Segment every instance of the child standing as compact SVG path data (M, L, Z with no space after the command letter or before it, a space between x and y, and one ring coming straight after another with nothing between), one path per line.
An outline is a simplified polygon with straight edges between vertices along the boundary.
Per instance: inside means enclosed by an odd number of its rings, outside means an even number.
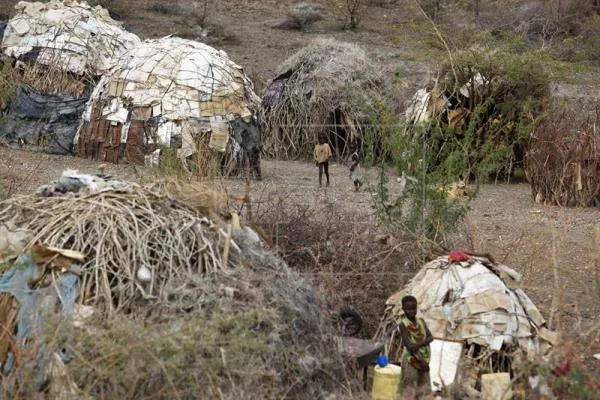
M321 136L319 138L319 143L315 146L314 151L314 161L318 167L319 173L319 187L323 186L322 185L322 176L324 171L326 178L326 186L330 185L328 166L328 162L332 155L331 148L326 142L325 137Z
M417 398L430 392L429 369L429 363L431 356L431 352L429 344L434 340L424 320L416 317L417 311L417 301L415 297L411 296L406 296L402 298L402 305L403 311L398 328L400 332L404 349L402 357L402 387L406 389L407 393Z
M351 156L351 161L352 163L350 167L350 178L352 181L354 185L355 189L355 191L358 191L362 185L360 172L360 164L358 152L354 152Z

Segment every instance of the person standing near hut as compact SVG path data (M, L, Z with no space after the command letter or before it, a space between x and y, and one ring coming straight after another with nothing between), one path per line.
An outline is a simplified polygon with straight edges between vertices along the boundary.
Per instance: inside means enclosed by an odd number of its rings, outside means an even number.
M322 176L324 171L326 178L326 186L330 186L330 181L328 168L328 164L329 160L332 156L332 151L324 136L319 136L319 144L315 145L314 152L314 161L318 167L319 173L319 187L323 186L322 185Z
M416 317L417 311L417 301L415 297L411 296L406 296L402 298L402 304L403 314L398 325L401 336L404 349L401 362L402 366L402 387L411 398L418 398L425 395L430 391L429 368L429 364L431 356L430 344L433 340L432 335L423 319Z

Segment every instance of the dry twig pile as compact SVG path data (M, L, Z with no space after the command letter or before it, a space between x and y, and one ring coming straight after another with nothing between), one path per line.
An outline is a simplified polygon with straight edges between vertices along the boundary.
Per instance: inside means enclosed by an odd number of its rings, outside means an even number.
M551 116L536 129L529 142L529 149L525 157L527 177L531 185L533 198L538 202L546 202L562 206L575 206L592 207L600 205L600 156L599 152L600 140L596 125L600 115L600 108L597 108L595 120L588 119L580 128L576 130L576 116L574 111L564 110Z
M9 221L34 233L31 243L43 243L48 246L77 250L89 256L82 268L85 274L82 289L86 303L96 305L100 303L116 310L131 307L134 300L142 297L147 299L164 297L164 286L184 273L196 273L203 275L239 266L239 259L234 256L229 258L230 266L222 266L221 259L226 235L221 227L202 215L209 215L217 210L219 194L205 188L197 193L197 201L203 208L195 209L175 199L165 190L161 191L156 187L138 188L128 193L104 192L90 196L62 196L54 197L22 196L10 198L2 203L0 221L5 222ZM152 280L146 289L136 278L136 273L142 266L152 271Z

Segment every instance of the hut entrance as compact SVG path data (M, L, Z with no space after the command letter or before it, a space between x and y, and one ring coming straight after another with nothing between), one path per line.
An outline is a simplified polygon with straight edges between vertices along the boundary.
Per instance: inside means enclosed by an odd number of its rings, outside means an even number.
M359 142L356 125L344 112L337 108L329 114L329 123L326 129L328 141L332 149L332 151L338 159L343 159L349 156L354 151L358 149Z

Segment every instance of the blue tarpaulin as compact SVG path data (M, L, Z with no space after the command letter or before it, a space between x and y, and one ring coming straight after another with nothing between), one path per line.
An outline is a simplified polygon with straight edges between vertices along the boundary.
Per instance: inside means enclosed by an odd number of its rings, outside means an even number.
M45 319L54 313L58 305L62 315L69 315L74 312L75 302L79 292L80 278L76 275L69 273L60 274L52 284L46 287L33 289L29 288L29 282L36 280L42 271L31 255L21 255L14 263L11 269L0 275L0 293L8 293L15 297L20 307L17 317L17 330L16 339L19 345L24 345L26 338L35 337L44 325ZM9 353L2 369L4 375L10 375L14 361L14 354ZM47 358L48 350L42 350L38 359L42 364ZM36 368L43 373L44 368Z

